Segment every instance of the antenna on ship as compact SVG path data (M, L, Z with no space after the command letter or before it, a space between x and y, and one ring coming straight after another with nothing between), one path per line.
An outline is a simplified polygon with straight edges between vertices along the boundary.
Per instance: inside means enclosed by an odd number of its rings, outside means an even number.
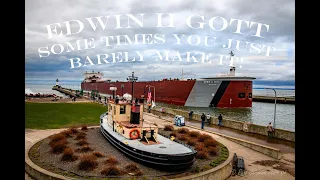
M183 68L182 71L182 79L180 80L183 80Z
M231 65L230 70L230 76L235 76L235 66L233 64L233 56L235 55L232 50L231 50L229 54L230 54L230 67Z

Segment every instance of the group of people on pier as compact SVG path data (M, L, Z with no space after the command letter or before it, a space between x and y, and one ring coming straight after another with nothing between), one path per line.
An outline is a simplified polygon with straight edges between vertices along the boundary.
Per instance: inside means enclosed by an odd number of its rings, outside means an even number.
M205 113L202 113L201 118L201 129L204 129L204 124L206 123L211 124L212 122L211 123L211 118L209 113L208 112L206 116ZM268 139L271 139L274 135L274 129L271 123L272 122L270 122L267 127ZM216 125L221 126L222 126L222 122L223 118L221 114L219 114L218 119L218 124ZM194 111L190 111L189 114L189 120L192 120L193 112Z
M202 113L201 118L201 129L204 129L204 124L206 123L210 124L212 123L211 121L211 117L209 113L208 112L206 116L205 113ZM218 119L218 126L222 126L222 119L223 119L221 114L219 114ZM194 111L190 111L189 114L189 120L192 120L193 112Z

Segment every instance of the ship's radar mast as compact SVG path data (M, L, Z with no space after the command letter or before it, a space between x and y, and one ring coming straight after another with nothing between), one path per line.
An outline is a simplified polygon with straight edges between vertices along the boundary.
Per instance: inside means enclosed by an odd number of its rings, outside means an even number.
M229 53L232 58L235 54L232 52L232 49L230 53Z
M230 74L228 75L232 76L235 76L235 67L233 63L233 56L235 55L231 49L231 52L229 53L230 55L230 67L231 65L230 70Z

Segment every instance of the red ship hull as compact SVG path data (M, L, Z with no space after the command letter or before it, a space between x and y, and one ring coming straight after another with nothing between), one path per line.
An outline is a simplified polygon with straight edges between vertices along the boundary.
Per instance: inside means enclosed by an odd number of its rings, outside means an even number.
M147 96L149 89L147 85L151 86L152 101L154 98L154 89L155 91L155 101L182 106L203 107L210 107L210 106L222 108L252 107L252 79L255 78L239 77L225 78L214 78L199 80L188 80L184 81L178 80L166 80L156 81L134 82L134 98L141 98L141 95ZM113 93L110 89L110 87L117 87L116 95L122 96L124 93L132 94L132 82L81 82L81 89L88 91L97 90L103 94L112 95Z

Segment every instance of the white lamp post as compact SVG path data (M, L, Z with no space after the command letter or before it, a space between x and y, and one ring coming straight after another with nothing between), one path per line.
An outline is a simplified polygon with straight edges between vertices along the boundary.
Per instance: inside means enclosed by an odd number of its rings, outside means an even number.
M276 90L272 88L264 88L267 89L272 89L275 93L275 102L274 115L274 120L273 127L275 130L276 126L276 99L277 97Z

